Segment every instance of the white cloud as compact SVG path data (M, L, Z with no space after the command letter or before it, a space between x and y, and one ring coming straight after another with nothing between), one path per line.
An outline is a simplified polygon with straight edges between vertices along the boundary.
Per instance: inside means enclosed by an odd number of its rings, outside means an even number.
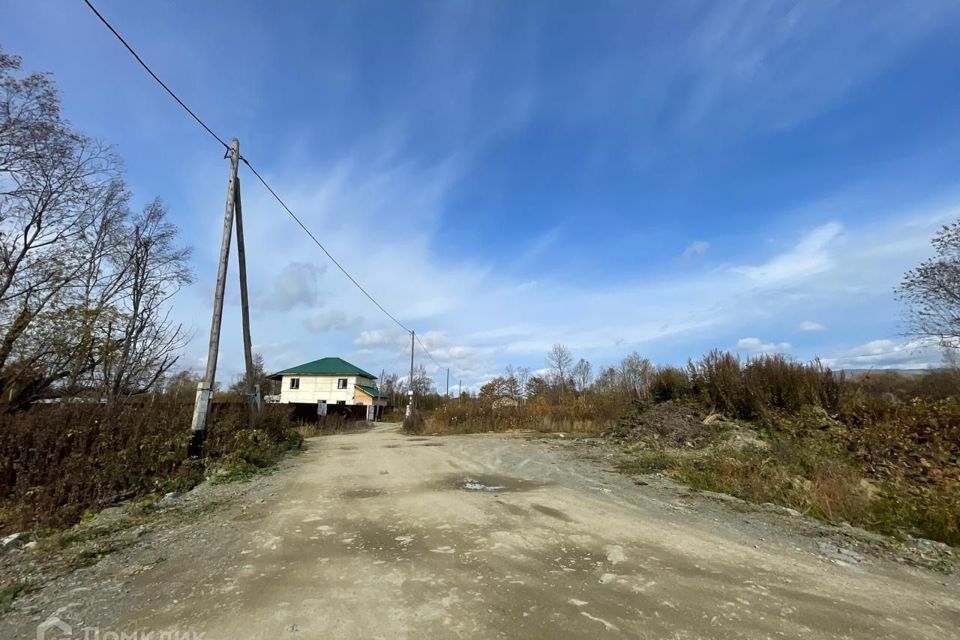
M303 325L310 331L319 333L333 331L341 331L354 328L362 324L363 320L359 315L350 319L344 311L334 310L330 310L315 315L305 320Z
M827 329L824 324L814 321L807 320L801 323L799 329L802 331L810 332L823 331Z
M820 358L824 365L837 369L924 369L943 365L942 353L936 341L925 339L915 339L898 342L890 339L877 339L855 347L839 350L830 357Z
M253 306L268 310L283 311L288 311L298 306L312 307L318 304L319 294L318 279L326 270L325 266L306 261L292 261L283 267L269 282L261 284L258 288L258 294L253 297Z
M710 250L710 244L705 241L696 240L689 245L683 252L681 256L685 261L696 257L705 255Z
M786 342L775 343L771 342L766 343L755 337L740 338L733 349L739 351L744 351L756 354L763 354L784 353L790 351L792 347L790 343Z
M393 350L409 348L410 337L403 332L398 330L364 330L353 340L353 344L358 347L369 348L389 348Z
M832 244L842 232L843 227L839 222L833 221L818 227L806 234L794 248L773 258L761 265L735 267L732 271L739 273L760 284L769 285L788 283L830 270L835 265L835 257L829 250Z

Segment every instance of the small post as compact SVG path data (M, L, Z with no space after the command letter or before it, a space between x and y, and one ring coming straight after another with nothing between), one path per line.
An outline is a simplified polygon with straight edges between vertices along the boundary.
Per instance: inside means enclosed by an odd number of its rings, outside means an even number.
M193 417L191 425L191 440L188 453L192 457L200 457L206 428L206 420L214 386L225 290L234 214L235 196L239 158L239 140L233 138L230 150L230 170L224 216L224 220L217 280L214 295L214 302L205 375L202 382L198 386Z

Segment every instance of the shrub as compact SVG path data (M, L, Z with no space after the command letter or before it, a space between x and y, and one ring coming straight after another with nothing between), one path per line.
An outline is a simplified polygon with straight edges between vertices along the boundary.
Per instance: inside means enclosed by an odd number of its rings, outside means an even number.
M702 458L685 459L676 469L675 476L696 488L726 493L756 503L772 502L800 510L820 518L833 521L864 521L869 497L860 484L860 477L855 468L836 459L798 453L798 448L782 442L768 453L752 450L718 452Z
M403 431L409 434L423 434L426 428L426 420L423 414L417 411L413 411L410 415L405 417L403 423Z
M780 354L760 356L742 363L739 358L729 353L713 350L700 360L688 363L688 376L692 392L710 407L729 416L744 419L760 419L775 411L796 411L806 406L815 405L834 412L839 406L843 388L843 376L823 367L818 361L811 365L796 362Z
M0 416L0 496L2 520L0 529L45 526L66 526L77 522L85 511L95 510L124 499L155 492L188 490L203 478L207 464L228 459L255 466L270 466L284 451L299 447L302 439L282 407L266 405L262 414L252 419L246 403L212 405L204 460L191 460L187 456L192 405L161 397L106 405L85 403L36 406L25 412Z
M655 402L663 402L688 397L691 393L690 381L686 371L676 367L659 367L653 372L650 388L651 396Z

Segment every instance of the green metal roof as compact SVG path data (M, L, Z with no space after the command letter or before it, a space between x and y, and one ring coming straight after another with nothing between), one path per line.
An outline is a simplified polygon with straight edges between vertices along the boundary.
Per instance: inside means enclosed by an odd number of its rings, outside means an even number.
M389 395L381 391L376 387L360 385L355 385L355 387L361 390L369 395L374 398L387 398Z
M278 379L284 375L355 375L375 379L376 377L354 365L338 357L327 357L290 368L273 374L269 379Z

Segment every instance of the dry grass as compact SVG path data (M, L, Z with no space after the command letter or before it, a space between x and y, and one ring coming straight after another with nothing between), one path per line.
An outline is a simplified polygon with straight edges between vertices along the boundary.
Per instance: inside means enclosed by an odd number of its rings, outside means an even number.
M423 432L433 434L448 434L516 431L535 431L547 433L572 433L588 435L599 435L614 425L625 409L621 402L611 403L597 396L575 398L571 397L566 403L554 404L542 398L536 398L517 407L507 407L493 408L492 402L474 401L462 403L451 403L446 407L436 410L427 419Z

